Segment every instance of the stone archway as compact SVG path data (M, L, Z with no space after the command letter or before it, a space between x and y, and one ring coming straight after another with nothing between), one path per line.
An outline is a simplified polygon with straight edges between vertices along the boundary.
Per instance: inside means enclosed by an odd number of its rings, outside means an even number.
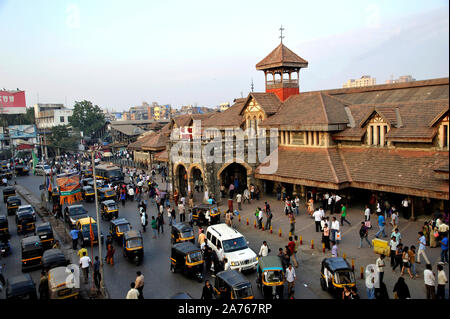
M188 184L188 176L186 168L183 163L179 163L175 168L175 179L176 187L174 188L178 188L178 189L180 196L187 196Z
M203 192L205 189L205 175L203 170L200 165L196 164L191 164L188 170L188 181L190 186L190 190L192 191L199 192ZM196 185L198 185L197 189Z
M249 186L250 182L250 177L252 173L252 168L245 162L241 163L234 162L225 164L217 173L217 178L220 182L220 185L224 185L227 192L230 184L232 183L236 184L236 178L238 186L235 192L244 192L245 188Z

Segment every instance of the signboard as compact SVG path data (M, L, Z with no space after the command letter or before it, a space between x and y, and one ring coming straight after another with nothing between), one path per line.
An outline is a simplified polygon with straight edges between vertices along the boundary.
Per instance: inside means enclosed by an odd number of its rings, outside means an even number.
M0 114L25 114L26 110L25 91L10 91L0 90Z
M36 138L37 134L36 133L36 129L35 125L10 125L12 126L8 126L10 137L11 139L15 139L22 138L20 139L32 138Z

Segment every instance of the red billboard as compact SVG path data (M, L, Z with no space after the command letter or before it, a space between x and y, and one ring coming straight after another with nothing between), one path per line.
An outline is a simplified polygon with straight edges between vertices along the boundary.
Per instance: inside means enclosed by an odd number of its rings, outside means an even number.
M10 91L0 90L0 114L13 114L26 113L25 91Z

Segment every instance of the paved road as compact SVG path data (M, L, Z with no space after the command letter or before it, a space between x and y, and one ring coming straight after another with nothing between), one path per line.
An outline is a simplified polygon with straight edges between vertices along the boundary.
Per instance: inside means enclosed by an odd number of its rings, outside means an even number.
M104 268L105 278L105 283L111 298L124 298L129 288L130 282L134 280L136 271L141 270L145 276L145 283L144 294L145 298L168 298L178 292L186 292L198 299L201 295L201 290L203 285L180 274L172 274L169 269L170 263L170 256L169 227L165 225L165 234L153 240L150 226L144 236L144 263L137 267L122 256L121 247L116 244L115 266L105 264ZM320 262L324 256L320 248L320 235L314 232L314 221L306 216L301 216L297 221L296 234L301 234L304 238L299 258L300 266L297 270L297 279L295 293L295 298L302 299L326 299L332 297L327 293L321 290L319 283ZM274 234L269 235L267 231L263 232L253 228L253 220L251 214L256 204L252 203L243 210L241 223L235 222L236 228L244 235L250 243L250 247L257 253L263 240L267 240L272 249L271 256L277 253L279 247L284 247L287 243L287 237L285 233L281 239L276 233L279 226L287 227L284 214L275 214L273 223L274 227ZM355 275L358 279L357 286L362 298L366 298L364 281L359 279L359 268L375 261L377 257L369 248L357 249L358 242L359 214L350 208L348 216L353 225L342 228L343 242L340 246L341 255L344 251L350 258L356 258ZM137 207L137 202L128 201L125 207L119 205L119 217L124 217L129 220L135 229L141 229ZM402 221L400 225L402 231L402 235L406 242L415 243L417 231L421 221L415 222ZM42 177L29 176L17 178L17 182L30 190L36 197L40 197L39 186L42 182ZM422 277L416 280L407 280L413 298L421 298L425 297ZM390 295L398 275L388 270L385 277ZM255 283L256 273L248 273L247 277L253 284L254 293L256 298L261 298L261 294L257 289ZM90 215L95 218L96 213L94 203L83 203ZM437 260L440 250L436 248L427 252L430 259ZM148 212L149 217L156 216L156 204L150 203ZM100 221L102 233L106 236L108 232L108 223ZM309 248L311 238L316 242L314 250ZM245 217L250 217L250 226L245 225ZM422 274L423 266L418 268L418 273ZM278 203L271 203L274 209ZM38 271L33 276L38 279ZM97 247L93 254L97 255ZM372 237L375 231L371 231Z

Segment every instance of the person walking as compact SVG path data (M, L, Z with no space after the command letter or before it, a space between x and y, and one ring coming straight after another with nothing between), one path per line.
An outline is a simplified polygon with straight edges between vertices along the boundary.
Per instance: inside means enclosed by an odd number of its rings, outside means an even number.
M433 272L432 271L432 265L428 263L426 264L426 268L424 271L424 281L426 292L426 299L435 299L435 276Z
M75 250L77 249L79 235L79 231L80 230L74 229L70 231L71 239L72 237L72 245L73 243L72 247L74 251Z
M240 193L239 192L236 196L236 200L238 205L238 209L241 210L242 210L242 194Z
M370 249L372 246L369 240L368 239L368 229L365 224L365 222L361 222L361 226L359 231L360 239L360 243L359 248L362 248L363 240L365 240L368 244Z
M369 265L366 269L365 283L366 287L366 291L367 293L368 299L375 299L375 288L376 280L375 282L376 275L375 270L373 266Z
M338 222L334 216L332 217L331 228L331 241L337 242L336 241L336 234L339 232L340 228L339 222Z
M423 233L424 232L418 232L419 238L418 240L419 244L419 248L417 254L417 259L416 263L419 264L421 263L421 257L422 255L425 260L428 265L430 263L428 258L425 252L426 246L426 239Z
M291 235L294 235L295 229L295 223L296 223L294 215L292 211L291 210L288 216L290 225L290 231L289 231Z
M288 284L288 294L290 295L294 289L295 285L296 276L295 269L293 268L291 263L289 263L287 268L286 271L286 280Z
M416 249L414 245L412 245L409 250L408 252L410 267L412 275L416 278L418 277L418 275L416 271Z
M131 282L130 284L130 288L131 287L126 296L126 299L138 299L139 297L139 292L135 287L135 282Z
M83 273L85 284L87 284L89 279L89 268L92 263L90 258L87 255L85 251L83 254L83 257L80 258L80 262L79 263Z
M270 251L270 249L266 241L263 241L263 243L260 248L258 255L259 257L263 257L268 256L268 255Z
M153 237L151 238L155 239L156 238L158 233L158 229L157 220L156 221L155 216L152 216L151 225L151 226L153 233Z
M404 274L405 269L406 269L411 279L414 279L414 277L411 272L410 265L409 247L405 246L402 253L402 261L401 276L405 275Z
M263 216L263 212L261 208L259 206L258 208L258 214L257 218L258 226L259 229L262 229Z
M393 267L395 266L395 256L398 244L395 237L393 235L389 243L390 249L390 266Z
M316 210L312 215L314 218L315 224L315 228L316 232L320 232L321 230L321 226L320 224L323 217L322 213L318 210Z
M349 225L351 226L351 223L346 219L347 213L347 209L345 204L343 202L341 205L341 225L342 227L344 222L345 222Z
M403 277L399 277L398 280L394 286L393 290L394 294L394 299L411 299L411 297L409 289Z
M383 214L379 213L378 216L378 222L379 230L375 235L376 238L379 238L379 235L382 234L384 238L388 236L386 235L385 230L385 226L386 224L385 219Z
M109 264L114 265L114 257L115 249L112 244L109 244L107 247L106 261L108 265Z
M322 233L322 241L324 244L326 249L330 250L330 229L328 225L329 224L325 222Z
M331 243L332 244L331 255L333 257L338 257L338 248L335 241L332 240Z
M147 214L144 212L142 212L140 217L141 223L142 229L143 227L143 232L146 232L146 227L148 223L146 216Z
M203 288L202 293L202 294L200 299L209 300L214 299L215 297L215 292L208 279L207 281L206 279L205 284Z
M144 275L140 272L142 271L137 271L136 274L135 284L135 288L138 290L139 294L138 299L144 299L143 293L144 283Z
M230 227L232 227L233 212L229 210L228 210L225 215L225 223Z
M296 257L296 245L295 241L294 241L292 236L290 236L289 239L288 246L290 254L290 256L295 268L298 268L298 263Z
M271 226L272 226L271 223L273 215L270 209L271 208L267 209L266 210L266 227L264 227L268 230L270 230Z
M39 285L38 289L39 291L39 297L42 301L43 300L49 299L49 293L48 276L45 270L42 270L41 273Z
M365 221L370 221L370 216L371 212L369 206L367 205L365 205L364 218Z
M381 254L379 258L376 260L376 264L377 270L379 277L379 283L381 284L383 283L384 273L385 264L384 260L385 256L384 254Z
M448 237L444 235L442 239L439 242L441 247L440 260L443 263L448 264Z
M100 290L101 275L100 270L100 261L98 256L95 256L93 266L93 277L94 283L98 291Z
M178 206L178 210L180 222L184 222L185 220L185 205L181 202Z
M157 225L158 235L160 234L160 230L163 235L164 231L163 228L164 222L162 213L158 213L158 215L156 219L157 221Z
M439 299L445 300L445 287L448 282L447 277L446 275L442 264L438 264L437 266L438 274L438 281L436 298Z
M403 244L399 243L396 248L394 260L394 265L392 269L394 273L395 271L395 270L399 265L400 270L402 269L403 265L403 258L402 260L403 252Z

